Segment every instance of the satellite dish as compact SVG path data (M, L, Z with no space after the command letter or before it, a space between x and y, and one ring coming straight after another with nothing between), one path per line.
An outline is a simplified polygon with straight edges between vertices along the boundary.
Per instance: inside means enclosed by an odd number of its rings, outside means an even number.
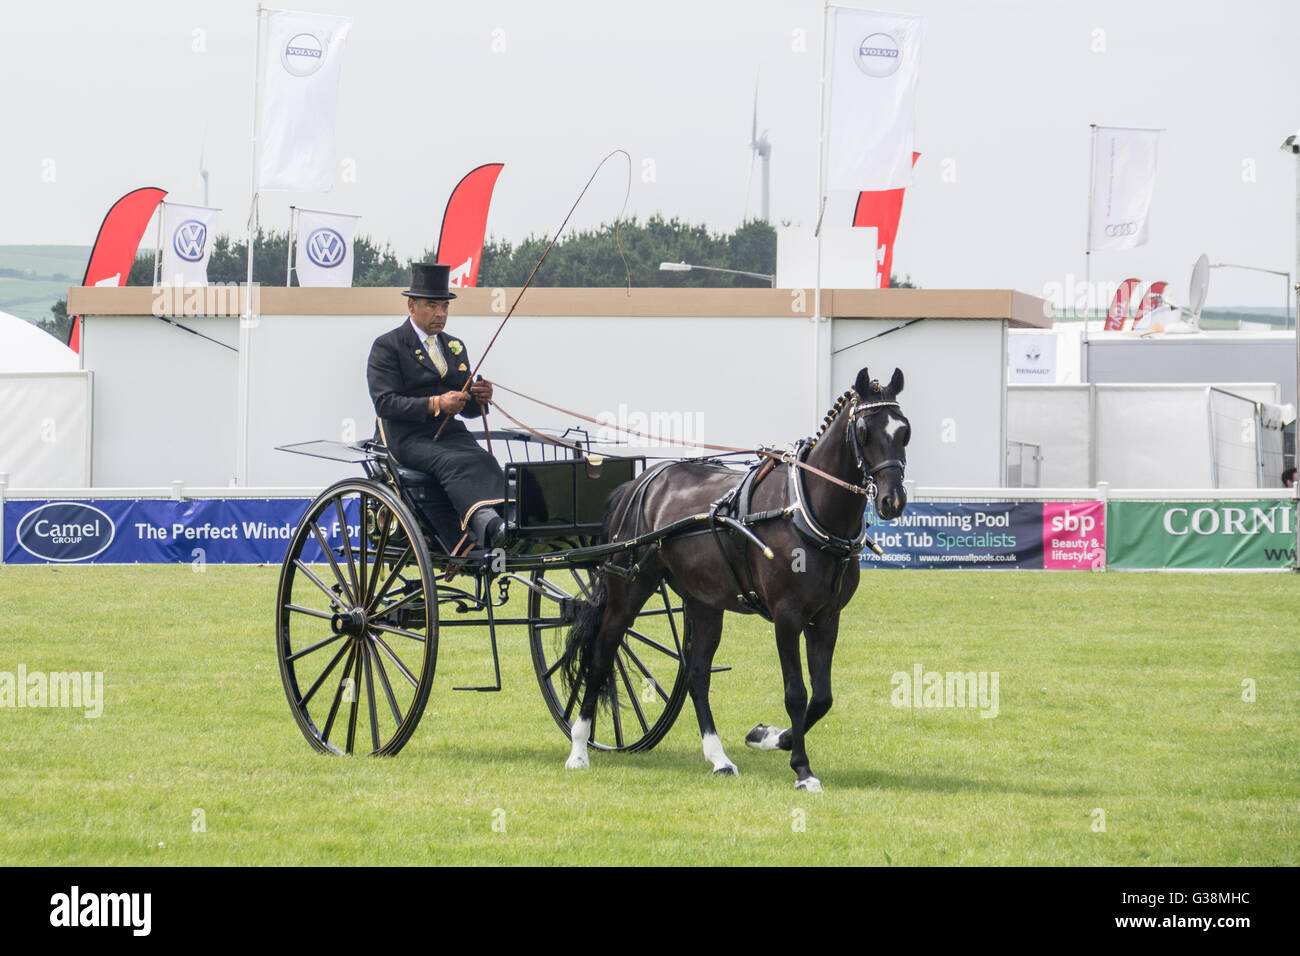
M1207 254L1202 254L1195 262L1190 283L1187 311L1193 324L1197 324L1208 292L1209 264Z

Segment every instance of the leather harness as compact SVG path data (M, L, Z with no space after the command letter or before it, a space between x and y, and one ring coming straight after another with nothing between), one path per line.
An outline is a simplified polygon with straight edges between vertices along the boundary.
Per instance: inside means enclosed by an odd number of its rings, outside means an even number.
M788 517L799 535L813 547L836 558L837 565L832 594L838 597L849 562L858 556L867 544L869 523L864 516L860 530L854 538L841 537L819 525L807 502L802 468L789 466L787 477L789 504L779 508L756 512L750 510L754 488L772 470L770 460L751 466L738 483L710 505L708 527L674 536L679 537L708 533L713 536L724 564L730 572L743 613L756 613L771 622L774 618L758 593L748 558L748 548L751 543L761 548L767 559L775 556L750 527L760 522ZM662 462L646 470L628 502L613 541L642 533L641 506L649 486L677 462ZM885 468L896 467L902 472L905 466L900 459L889 459L869 468L864 459L854 426L850 424L846 434L861 473L867 478L869 496L875 493L874 476ZM643 562L659 550L661 542L655 540L641 559L627 569L607 562L605 569L634 579ZM817 440L805 438L799 441L786 460L803 463ZM728 556L723 538L724 530L738 546L740 571ZM879 402L859 404L855 401L848 412L855 417L858 410L884 406L898 407L898 402ZM626 534L628 516L636 512L630 534Z

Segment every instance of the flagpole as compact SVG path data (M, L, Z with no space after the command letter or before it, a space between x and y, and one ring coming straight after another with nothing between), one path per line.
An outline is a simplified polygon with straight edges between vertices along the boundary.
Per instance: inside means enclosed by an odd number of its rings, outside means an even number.
M258 201L258 145L260 94L260 73L262 61L264 7L259 3L257 9L257 36L255 49L254 88L251 146L251 198L247 232L247 273L245 309L240 321L237 396L236 451L236 481L239 486L246 486L248 479L248 440L251 327L254 320L253 306L254 254Z
M153 281L152 285L155 290L159 287L160 265L164 211L166 203L161 200L158 205L155 253L155 264Z
M822 373L821 320L821 282L822 244L821 229L825 203L825 81L827 37L830 0L823 0L823 30L819 69L818 182L815 229L816 255L813 329L814 371L813 409L811 413L814 420L824 405L824 377Z
M297 207L291 205L289 208L290 214L290 219L287 239L286 262L286 277L285 288L291 287L295 224L297 215Z
M1093 294L1090 277L1091 255L1091 240L1093 224L1093 214L1095 187L1095 165L1097 124L1090 124L1091 140L1089 159L1089 184L1087 226L1087 233L1085 243L1085 289L1086 301L1091 305ZM1088 332L1089 310L1085 308L1081 346L1081 380L1086 383L1088 379Z
M1096 124L1090 124L1091 136L1091 142L1089 160L1089 191L1087 225L1087 234L1085 244L1085 283L1090 283L1090 269L1091 239L1093 224L1093 210L1095 191L1095 164L1097 128ZM1088 294L1091 295L1090 285Z

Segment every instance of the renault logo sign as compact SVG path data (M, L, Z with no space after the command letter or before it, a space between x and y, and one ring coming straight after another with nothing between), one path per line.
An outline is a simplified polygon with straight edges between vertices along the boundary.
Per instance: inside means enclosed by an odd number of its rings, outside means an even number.
M332 268L341 264L346 257L347 246L342 237L337 231L327 228L319 228L310 233L306 242L307 256L312 263L323 268Z
M868 76L879 78L888 77L897 71L901 63L901 53L898 43L892 36L882 33L874 33L862 39L854 52L855 63Z

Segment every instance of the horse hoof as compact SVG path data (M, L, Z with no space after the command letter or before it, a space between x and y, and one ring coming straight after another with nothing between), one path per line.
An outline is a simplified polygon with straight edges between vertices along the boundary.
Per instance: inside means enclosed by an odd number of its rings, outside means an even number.
M565 768L570 770L577 769L587 769L589 766L589 758L585 755L579 756L572 756L565 762Z
M725 765L714 769L711 773L715 776L739 776L738 768L733 764L731 765Z
M779 749L779 740L782 733L782 729L759 723L745 737L745 746L761 750L774 750Z
M810 776L796 782L795 787L797 791L802 791L819 793L824 791L817 777Z

